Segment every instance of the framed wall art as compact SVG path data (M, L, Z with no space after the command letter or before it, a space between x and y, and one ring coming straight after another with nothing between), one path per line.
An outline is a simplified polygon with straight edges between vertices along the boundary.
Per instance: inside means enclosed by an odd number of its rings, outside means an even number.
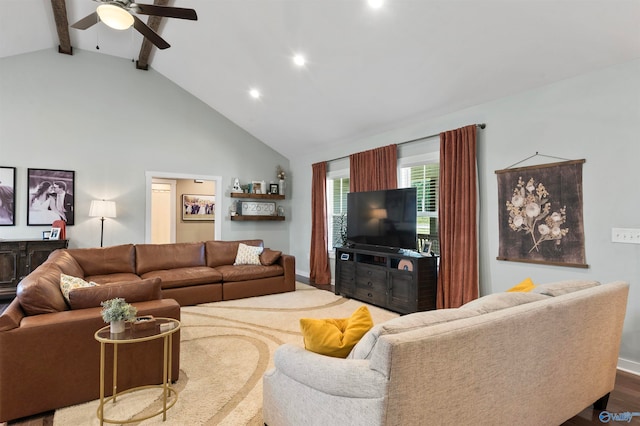
M67 226L74 225L74 203L75 181L75 172L71 171L44 169L36 169L28 168L28 188L27 225L31 226L44 225L50 225L57 220L61 220L65 221Z
M496 171L498 181L499 251L497 259L502 260L587 268L585 256L583 213L582 167L585 160L572 160L563 162L500 170Z
M215 220L215 195L182 194L182 221L211 221Z
M15 226L15 189L16 167L0 167L0 226Z

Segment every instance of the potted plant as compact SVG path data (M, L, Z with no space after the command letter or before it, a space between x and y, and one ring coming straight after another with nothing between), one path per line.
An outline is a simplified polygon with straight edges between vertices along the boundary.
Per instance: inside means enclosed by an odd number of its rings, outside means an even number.
M101 314L105 323L110 323L111 333L116 334L124 331L126 321L132 321L136 318L137 308L127 302L122 298L114 298L100 303L103 308Z

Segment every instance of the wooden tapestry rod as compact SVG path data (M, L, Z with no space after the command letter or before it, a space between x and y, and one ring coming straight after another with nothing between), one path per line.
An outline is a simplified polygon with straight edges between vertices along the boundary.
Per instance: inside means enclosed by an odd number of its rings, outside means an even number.
M396 145L402 145L420 141L427 139L428 139L439 136L442 132L434 134L433 134L410 140L397 143ZM349 155L339 157L331 160L327 160L327 162L335 161L347 158L349 158ZM481 124L476 124L476 125L479 129L483 129L486 128L486 123L479 123Z

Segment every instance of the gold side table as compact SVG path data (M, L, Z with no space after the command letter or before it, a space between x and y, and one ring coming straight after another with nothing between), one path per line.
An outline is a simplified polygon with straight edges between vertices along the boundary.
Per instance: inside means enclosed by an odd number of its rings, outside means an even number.
M124 333L110 334L110 326L103 327L96 332L94 336L100 344L100 402L97 413L101 426L105 423L112 423L121 424L138 422L163 414L163 421L166 421L166 412L177 402L178 394L171 384L172 346L173 335L180 329L180 321L170 318L155 318L155 326L147 329L139 330L127 323ZM156 339L163 339L163 363L162 384L156 385L148 385L136 387L117 393L118 346L124 344L134 344ZM116 402L117 397L133 392L152 388L162 389L163 406L161 410L145 417L135 418L124 420L108 419L104 417L104 406L110 401ZM105 351L108 344L113 345L113 395L105 399L105 383L104 379L105 369Z

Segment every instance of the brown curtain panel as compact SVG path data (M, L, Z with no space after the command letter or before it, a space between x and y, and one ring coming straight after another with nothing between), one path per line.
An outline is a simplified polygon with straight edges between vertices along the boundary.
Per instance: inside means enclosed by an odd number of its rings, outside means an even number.
M350 155L350 192L356 192L380 190L397 188L397 146L395 144L387 146Z
M472 125L440 134L440 183L439 208L440 262L437 293L437 309L456 308L478 297L478 247L477 224L477 176L476 153L476 126Z
M328 255L326 204L326 162L312 164L312 209L312 225L310 255L310 282L317 284L331 284L331 274Z

